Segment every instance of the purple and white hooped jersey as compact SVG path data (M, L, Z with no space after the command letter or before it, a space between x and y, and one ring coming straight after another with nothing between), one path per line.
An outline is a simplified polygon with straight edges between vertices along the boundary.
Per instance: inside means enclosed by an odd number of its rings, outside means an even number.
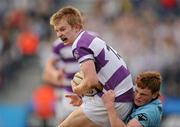
M128 102L133 100L133 84L131 75L124 61L120 55L111 47L106 44L103 40L98 37L92 35L85 31L82 31L76 39L72 46L72 50L74 57L79 61L77 62L81 63L86 60L90 60L88 59L94 60L95 65L97 74L99 81L103 84L104 88L104 89L108 90L111 89L115 91L116 96L115 101L118 102ZM101 92L97 94L100 96L104 93Z
M73 56L72 51L72 49L70 45L64 45L64 43L59 39L57 39L53 44L52 51L52 55L54 56L51 56L59 61L56 66L58 68L56 69L61 68L64 70L65 76L64 88L68 90L69 91L71 91L71 83L70 83L73 78L75 73L78 71L79 71L80 68L78 63Z

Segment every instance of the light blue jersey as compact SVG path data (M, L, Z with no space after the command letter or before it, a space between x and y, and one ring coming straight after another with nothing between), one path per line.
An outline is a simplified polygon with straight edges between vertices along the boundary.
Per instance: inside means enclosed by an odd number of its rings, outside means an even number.
M130 116L130 120L131 119L135 118L136 119L145 127L160 127L161 118L162 114L162 104L160 100L158 99L155 100L143 106L136 108L134 107L132 112Z

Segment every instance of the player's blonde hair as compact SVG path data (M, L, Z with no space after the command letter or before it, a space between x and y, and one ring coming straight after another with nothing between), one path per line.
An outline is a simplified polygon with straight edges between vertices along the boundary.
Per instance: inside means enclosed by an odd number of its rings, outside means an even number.
M60 20L64 20L65 19L69 25L73 27L73 26L78 25L80 28L81 30L83 27L83 19L81 13L78 9L71 6L68 6L64 7L59 10L50 17L50 25L55 26Z
M147 88L151 90L153 94L154 93L160 91L160 86L162 82L161 76L159 72L153 71L148 71L146 72L140 73L137 77L135 81L138 87L143 88L141 89Z

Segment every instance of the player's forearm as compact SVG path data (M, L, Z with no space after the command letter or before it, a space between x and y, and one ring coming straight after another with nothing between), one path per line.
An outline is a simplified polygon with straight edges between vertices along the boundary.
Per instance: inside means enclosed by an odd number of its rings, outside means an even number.
M109 118L111 125L111 127L126 127L126 124L121 120L117 114L116 109L115 110L114 106L112 106L107 109L107 110Z
M54 67L54 61L56 60L49 59L46 65L45 64L45 68L43 74L43 80L47 81L51 81L51 74L52 76L55 70Z
M49 70L45 69L43 73L42 79L44 79L42 80L49 83L53 83L52 78L53 80L52 75L52 74L47 71Z
M44 72L42 77L43 81L47 82L51 82L49 78L49 75L48 74Z
M81 71L83 72L84 76L83 83L80 85L81 89L87 90L95 88L97 88L99 84L99 82L96 71L95 67L94 62L93 60L88 60L84 62L83 62L80 67L81 67Z
M49 72L44 72L43 77L42 77L45 82L55 85L59 85L58 86L63 83L63 80L62 80L57 77L55 77L57 76L53 74L53 71ZM55 73L57 73L56 71Z
M81 83L76 87L75 93L79 94L77 95L82 95L86 93L90 90L96 87L97 84L98 86L98 81L94 82L95 81L91 81L87 79L83 79Z

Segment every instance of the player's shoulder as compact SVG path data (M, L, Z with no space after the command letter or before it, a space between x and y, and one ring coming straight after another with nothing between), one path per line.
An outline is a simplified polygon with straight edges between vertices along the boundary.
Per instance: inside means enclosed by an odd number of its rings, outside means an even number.
M73 42L72 48L73 52L79 52L79 50L93 50L92 47L94 48L98 46L99 47L101 46L99 45L103 45L99 42L101 42L98 36L97 36L93 34L91 33L93 32L86 31L82 31L78 36L74 43Z
M55 47L59 45L64 45L62 40L60 38L56 38L58 39L55 39L53 43L53 47Z
M150 123L152 127L152 125L155 126L153 122L154 121L158 122L162 112L161 111L160 109L159 111L159 107L160 105L159 100L154 100L149 103L143 106L136 108L136 110L134 110L134 111L131 115L131 117L137 119L141 124L145 126L149 126ZM156 124L158 124L157 122Z
M157 99L145 105L140 107L137 109L136 108L136 113L144 113L151 114L155 114L159 112L160 114L162 111L162 106L161 102Z
M147 108L153 110L159 108L157 107L162 107L162 104L160 100L158 99L156 99L152 101L146 105L145 104L145 108Z
M97 32L89 30L85 31L92 36L97 37L99 37L99 34Z
M79 36L77 39L77 47L80 47L78 46L83 47L87 46L92 43L92 41L98 36L96 36L88 31L83 31Z

